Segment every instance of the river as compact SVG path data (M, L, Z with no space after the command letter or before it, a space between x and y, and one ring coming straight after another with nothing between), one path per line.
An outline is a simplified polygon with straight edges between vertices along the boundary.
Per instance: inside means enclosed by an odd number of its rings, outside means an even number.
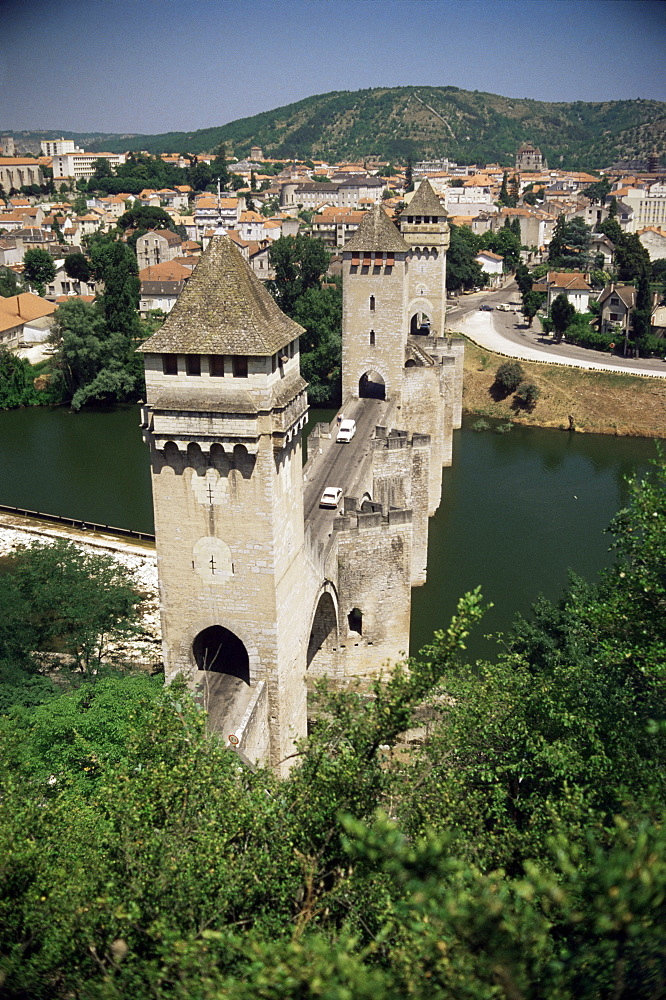
M470 655L479 656L491 651L483 634L508 629L516 612L527 612L538 592L554 600L566 585L568 568L591 580L612 558L606 524L627 499L625 476L645 467L656 454L655 443L646 439L573 434L514 425L508 434L471 430L475 418L466 418L462 429L454 434L454 465L443 472L443 502L430 524L427 585L413 590L411 644L413 652L430 640L433 630L446 626L460 594L480 584L485 600L494 604L469 644ZM126 406L106 412L71 413L63 409L31 408L0 413L0 503L144 531L153 531L148 455L139 431L137 407ZM314 412L311 418L330 419L329 412Z

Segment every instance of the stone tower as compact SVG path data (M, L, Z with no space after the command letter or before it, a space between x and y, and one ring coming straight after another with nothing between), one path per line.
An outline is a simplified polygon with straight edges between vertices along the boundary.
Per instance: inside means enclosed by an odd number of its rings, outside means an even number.
M388 217L381 205L376 205L363 219L359 227L343 249L342 393L343 399L366 396L390 399L398 397L401 392L405 350L409 330L406 321L408 260L410 248Z
M400 232L411 250L409 265L407 316L410 334L426 333L443 337L445 326L446 304L446 256L450 241L450 233L445 210L429 181L424 179L408 206L400 214Z
M167 681L182 673L209 710L209 724L238 740L248 757L267 760L276 768L292 752L294 739L306 733L305 657L307 638L302 605L305 574L301 434L307 411L306 384L300 375L298 339L302 329L283 314L226 235L215 235L162 328L144 343L147 401L143 413L144 436L150 446L164 657Z

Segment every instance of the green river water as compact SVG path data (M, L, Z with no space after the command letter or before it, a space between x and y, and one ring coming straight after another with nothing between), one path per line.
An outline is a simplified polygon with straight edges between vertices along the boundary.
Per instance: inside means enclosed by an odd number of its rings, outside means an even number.
M446 626L460 594L480 584L486 600L494 603L468 648L475 657L491 651L482 634L507 629L516 611L527 612L538 592L555 599L566 584L568 568L590 579L612 559L605 527L626 498L625 476L643 468L656 454L655 443L645 439L573 434L515 426L508 434L472 431L469 419L454 437L454 465L443 472L443 502L430 524L427 585L413 590L411 641L412 651L430 640L433 630ZM146 531L153 531L148 455L138 428L138 408L126 406L107 412L70 413L63 409L31 408L0 413L0 503Z

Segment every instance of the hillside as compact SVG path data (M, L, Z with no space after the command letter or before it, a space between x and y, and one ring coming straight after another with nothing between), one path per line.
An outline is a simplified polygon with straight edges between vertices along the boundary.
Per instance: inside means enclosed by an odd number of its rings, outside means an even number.
M528 140L540 146L552 167L590 169L606 166L620 158L642 158L654 148L663 149L666 130L666 103L644 99L604 102L547 103L528 99L516 99L450 87L403 87L327 93L218 127L190 132L172 132L156 135L68 134L92 150L144 149L153 152L213 152L223 141L238 158L247 155L252 144L260 144L266 156L279 158L324 158L334 161L372 156L399 161L446 156L463 163L496 162L511 167L518 145ZM15 133L21 147L26 148L28 143L60 133Z

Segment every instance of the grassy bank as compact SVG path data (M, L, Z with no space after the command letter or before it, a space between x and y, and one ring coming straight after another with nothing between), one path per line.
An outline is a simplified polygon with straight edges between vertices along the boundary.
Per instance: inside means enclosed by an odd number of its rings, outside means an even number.
M514 395L502 400L494 398L492 390L496 369L507 359L465 340L463 407L465 412L522 423L527 425L568 429L570 415L578 432L612 434L625 436L666 437L666 379L588 371L583 369L521 361L526 381L535 383L541 393L532 413L514 408Z

